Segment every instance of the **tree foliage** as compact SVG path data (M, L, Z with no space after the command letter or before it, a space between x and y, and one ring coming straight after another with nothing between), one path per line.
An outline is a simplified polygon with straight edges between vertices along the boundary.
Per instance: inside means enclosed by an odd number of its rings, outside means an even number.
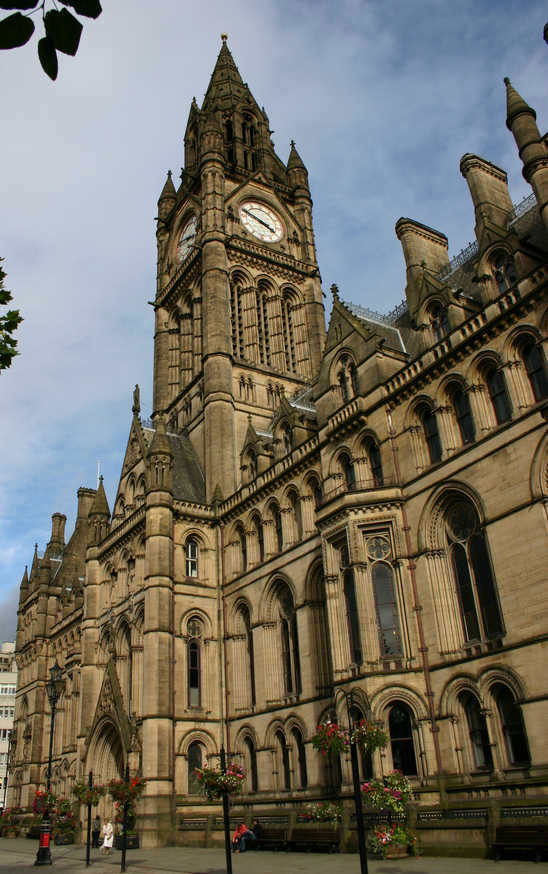
M56 79L58 71L57 51L74 56L78 49L83 26L77 17L67 9L52 8L46 11L46 0L0 0L0 9L17 10L0 21L0 49L10 49L19 47L27 43L35 31L36 27L31 15L41 12L44 35L38 42L38 57L43 70L52 80ZM57 0L65 7L70 6L77 15L96 19L103 11L99 0ZM29 13L24 15L21 10Z
M9 368L13 359L18 353L16 349L17 345L17 340L12 337L12 335L22 320L19 310L9 310L5 313L0 309L0 371ZM6 274L2 267L2 261L5 259L0 258L0 307L6 306L12 299L12 295L8 290L4 288L4 281Z

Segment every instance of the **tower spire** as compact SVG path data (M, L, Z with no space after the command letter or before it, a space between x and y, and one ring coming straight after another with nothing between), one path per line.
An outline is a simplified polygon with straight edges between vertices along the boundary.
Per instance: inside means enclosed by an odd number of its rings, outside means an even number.
M506 123L514 138L519 150L519 155L523 165L522 175L533 188L544 224L548 231L548 150L540 134L536 121L536 113L513 87L507 76L504 80L506 86L507 102L507 119Z

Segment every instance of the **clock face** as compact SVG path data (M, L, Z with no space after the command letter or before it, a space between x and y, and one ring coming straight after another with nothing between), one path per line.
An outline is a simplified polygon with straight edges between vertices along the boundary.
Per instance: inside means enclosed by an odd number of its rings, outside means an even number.
M182 263L189 253L194 242L196 234L196 225L197 223L196 216L192 216L186 223L180 233L176 249L176 259L178 263Z
M273 210L260 202L248 200L241 204L239 208L239 214L242 225L254 236L259 239L266 242L277 242L283 237L283 228L281 220Z

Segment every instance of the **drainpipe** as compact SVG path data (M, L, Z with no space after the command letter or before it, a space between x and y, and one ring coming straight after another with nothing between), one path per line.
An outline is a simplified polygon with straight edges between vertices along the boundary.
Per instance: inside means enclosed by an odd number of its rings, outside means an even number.
M401 509L407 557L413 595L413 609L415 613L416 619L425 684L436 762L438 776L442 771L439 741L439 729L436 722L434 703L434 695L432 688L428 655L428 649L426 645L422 617L422 606L419 601L418 589L415 570L416 565L412 555L412 549L410 531L405 503L402 503ZM391 446L394 460L394 465L397 482L401 484L401 475L399 461L399 451L395 441L395 433L389 410L386 411Z

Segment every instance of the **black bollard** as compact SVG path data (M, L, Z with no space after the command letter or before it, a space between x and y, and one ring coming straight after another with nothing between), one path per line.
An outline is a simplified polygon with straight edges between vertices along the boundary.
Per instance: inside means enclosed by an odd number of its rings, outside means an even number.
M87 832L86 855L86 867L89 867L90 863L91 835L91 803L88 803L87 808ZM93 785L93 780L92 773L90 770L88 777L88 790L91 790Z
M127 838L128 801L127 794L129 790L129 765L126 765L125 774L126 794L126 798L123 804L122 840L121 872L126 872L126 860Z
M230 836L229 803L228 792L224 789L222 792L223 816L225 840L225 850L227 874L232 874L231 841ZM221 747L220 755L221 769L223 776L226 772L226 757L224 747Z

